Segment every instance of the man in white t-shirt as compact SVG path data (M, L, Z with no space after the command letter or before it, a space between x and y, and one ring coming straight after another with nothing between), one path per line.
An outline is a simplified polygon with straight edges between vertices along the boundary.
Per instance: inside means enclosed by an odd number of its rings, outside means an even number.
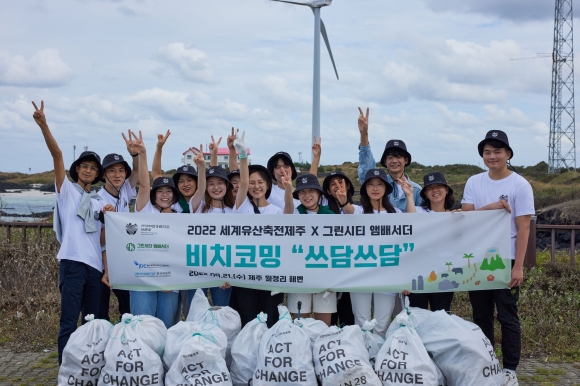
M521 348L521 330L517 305L519 297L519 287L523 281L523 266L528 239L531 215L535 214L533 192L530 184L524 178L508 169L509 160L513 157L513 151L509 144L507 135L499 130L491 130L478 145L478 151L489 171L470 177L465 187L462 203L462 211L483 210L506 210L511 213L511 243L512 277L508 289L473 291L468 292L472 306L474 323L479 326L490 341L494 344L494 304L497 309L497 318L501 325L502 337L502 348L505 386L518 386L517 376L515 372L520 360Z
M82 312L82 323L86 322L84 317L89 314L98 315L101 290L101 280L103 268L100 240L101 228L99 221L105 211L114 211L114 207L105 203L95 194L91 192L91 185L99 181L103 174L100 158L95 152L85 151L72 164L69 171L73 183L66 176L62 152L50 131L45 118L43 101L40 110L33 101L35 109L33 117L40 128L53 159L55 176L56 206L53 224L57 239L61 245L57 257L59 261L59 287L61 294L61 312L58 345L59 365L62 361L62 353L70 336L76 329L79 317Z
M115 207L116 212L129 212L129 204L132 198L137 195L135 187L138 180L138 154L136 150L131 148L131 142L125 138L127 149L133 160L133 170L121 155L113 153L105 156L103 160L104 175L101 181L105 183L105 186L99 190L98 194L105 203L110 204ZM104 232L102 232L102 237L104 272L102 282L101 300L98 318L109 320L110 285L108 279L107 253L104 241ZM130 294L128 290L112 289L118 300L119 314L130 313Z

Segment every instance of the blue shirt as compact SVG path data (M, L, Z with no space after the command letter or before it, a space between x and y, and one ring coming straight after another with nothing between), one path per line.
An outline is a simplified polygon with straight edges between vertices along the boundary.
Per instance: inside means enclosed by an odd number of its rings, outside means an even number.
M369 145L365 146L359 146L359 158L358 175L362 185L367 171L376 167L376 162ZM396 181L394 181L389 173L387 173L387 179L393 188L392 192L389 196L389 200L394 207L399 209L403 212L406 212L407 199L405 195L400 195ZM408 176L405 174L406 179L414 187L414 200L416 206L420 206L423 201L420 195L420 191L422 190L421 186L410 180Z

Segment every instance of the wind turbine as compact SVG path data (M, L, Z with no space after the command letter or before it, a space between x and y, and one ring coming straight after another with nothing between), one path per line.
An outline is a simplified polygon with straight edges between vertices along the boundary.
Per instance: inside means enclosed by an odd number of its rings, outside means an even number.
M329 42L325 26L320 16L321 8L326 6L330 6L333 0L272 0L275 1L289 3L299 5L308 6L312 9L315 18L314 31L314 60L313 83L313 98L312 121L312 143L314 146L314 137L320 138L320 36L322 35L330 56L337 79L339 78Z

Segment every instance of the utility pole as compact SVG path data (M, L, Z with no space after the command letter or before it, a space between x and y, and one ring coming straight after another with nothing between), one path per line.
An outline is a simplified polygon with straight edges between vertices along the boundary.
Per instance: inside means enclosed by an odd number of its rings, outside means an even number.
M552 57L553 61L551 99L550 127L549 150L549 174L558 173L561 169L576 170L575 123L574 92L574 66L573 43L573 23L572 0L555 0L554 37L554 41Z

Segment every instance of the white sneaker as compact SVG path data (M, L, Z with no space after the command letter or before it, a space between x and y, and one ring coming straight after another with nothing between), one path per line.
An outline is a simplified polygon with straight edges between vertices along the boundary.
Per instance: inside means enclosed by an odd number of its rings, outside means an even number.
M504 375L504 379L503 386L519 386L518 380L516 374L513 372L509 372L505 371L503 375Z

